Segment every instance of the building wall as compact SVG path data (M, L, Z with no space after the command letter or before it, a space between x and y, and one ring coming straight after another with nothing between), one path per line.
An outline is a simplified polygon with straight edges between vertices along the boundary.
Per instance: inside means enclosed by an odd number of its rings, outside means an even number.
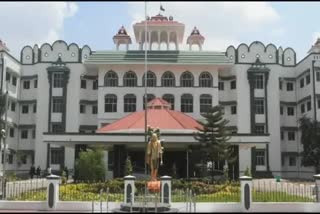
M221 70L216 66L156 65L149 65L148 69L155 73L157 78L157 87L148 87L148 93L161 97L165 94L173 94L175 99L175 110L180 111L180 100L182 94L189 93L193 95L193 112L187 114L197 119L202 119L200 112L199 99L201 94L211 94L213 106L219 104L225 106L225 117L230 121L228 125L237 127L239 133L251 133L251 124L250 89L248 78L248 69L256 62L257 58L269 69L268 81L266 90L254 89L254 96L265 98L266 103L264 115L254 115L256 123L265 124L270 135L269 150L269 157L270 169L275 175L281 172L283 176L298 176L297 171L303 171L302 176L308 177L312 173L313 169L309 167L302 167L300 163L302 157L296 156L296 166L289 166L289 152L300 155L302 148L298 126L297 119L301 117L300 105L311 100L311 111L305 106L307 116L314 117L314 110L313 73L314 67L320 67L320 63L316 62L313 67L312 60L320 60L318 54L311 54L298 63L296 62L295 53L291 48L284 49L275 47L272 43L266 46L260 42L254 42L249 45L241 44L236 48L232 46L227 48L226 55L234 64L231 69ZM14 137L8 137L7 142L9 147L17 151L22 150L33 150L35 165L45 169L47 156L47 146L42 140L43 133L48 131L49 122L62 122L62 113L50 113L52 121L49 121L49 85L47 68L54 65L60 57L61 60L70 71L67 87L66 102L66 132L79 132L81 127L87 132L91 132L94 127L100 127L106 123L110 123L129 114L123 111L123 98L125 94L131 93L136 95L137 101L137 111L143 110L143 102L144 88L141 83L144 72L144 65L106 65L95 68L87 66L83 63L91 53L91 49L87 46L80 47L73 43L68 45L63 41L59 40L51 44L35 45L34 47L26 46L22 48L20 60L15 59L5 52L1 52L4 59L3 68L2 91L5 91L6 79L5 75L7 70L17 77L17 86L12 86L12 76L8 85L10 98L10 102L16 102L16 108L13 113L9 107L8 120L15 130ZM117 112L109 113L104 112L104 98L106 94L115 94L117 98ZM138 87L123 87L123 76L129 69L136 73L138 81ZM119 87L104 87L104 76L110 70L116 71L119 82ZM161 87L161 77L166 70L175 73L176 87ZM213 78L213 88L199 88L199 76L202 72L209 72ZM74 147L67 147L64 151L64 164L70 169L74 169ZM180 76L185 71L190 71L194 78L194 87L180 87ZM32 162L31 154L26 164L17 164L17 156L14 156L13 164L9 164L9 169L29 169ZM310 84L300 87L300 79L306 76L309 68ZM315 80L315 96L319 95L316 100L320 99L320 83ZM53 88L52 96L64 96L61 88ZM28 139L21 139L21 133L22 129L28 129ZM288 133L291 129L295 131L295 140L288 140ZM22 114L22 105L29 105L29 113ZM286 86L287 82L293 82L293 91L287 91ZM294 107L294 116L288 116L287 112L288 107ZM30 81L30 89L23 89L24 81ZM80 113L80 103L86 106L86 113ZM94 79L98 79L98 89L94 91L93 86ZM98 105L98 113L93 115L92 110L93 105ZM81 88L81 79L86 80L86 89ZM224 90L218 90L219 81L224 83ZM236 106L237 110L236 114L231 114L231 106ZM316 102L317 119L319 119L320 109ZM231 89L231 81L236 81L236 89ZM246 164L240 163L240 171L245 170ZM32 129L36 130L35 140L32 137ZM249 150L241 153L248 155L252 153ZM280 114L280 106L283 106L283 115ZM281 139L281 129L284 133L284 140ZM267 167L258 167L257 170L265 170ZM37 80L37 88L34 88L34 80ZM265 145L256 149L268 149ZM37 105L35 114L33 110L33 105ZM282 81L282 89L279 88L279 81ZM59 165L55 165L52 169L58 169ZM250 158L242 156L248 162ZM284 164L281 163L284 155Z

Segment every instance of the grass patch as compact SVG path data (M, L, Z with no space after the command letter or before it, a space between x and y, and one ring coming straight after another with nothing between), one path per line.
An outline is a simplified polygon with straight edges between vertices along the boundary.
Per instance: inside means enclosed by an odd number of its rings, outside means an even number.
M252 194L252 198L253 202L314 202L314 199L310 198L311 197L306 197L295 195L289 194L285 192L274 191L266 192L253 191Z

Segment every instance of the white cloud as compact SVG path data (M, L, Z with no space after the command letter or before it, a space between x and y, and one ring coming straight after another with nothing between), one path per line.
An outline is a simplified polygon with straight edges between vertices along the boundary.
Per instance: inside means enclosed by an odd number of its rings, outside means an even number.
M63 28L65 18L72 17L77 12L78 8L77 4L73 2L0 2L0 8L1 32L0 37L7 45L10 50L10 53L19 58L21 48L26 45L43 44L41 43L48 42L50 43L60 38Z
M186 39L190 34L194 26L196 26L205 38L203 50L210 50L225 51L225 48L230 45L238 45L241 36L245 36L251 33L256 33L262 30L266 33L268 32L264 29L269 29L280 22L280 16L268 2L192 2L163 2L162 4L166 11L161 14L168 16L172 15L174 19L185 24L185 36L182 49L186 49ZM132 18L132 24L142 21L144 18L144 2L129 2L128 12ZM159 2L148 2L147 6L148 10L148 16L153 16L159 13ZM278 27L277 29L273 31L273 36L280 36L284 34L284 29ZM128 33L133 37L133 33L132 26L127 26Z

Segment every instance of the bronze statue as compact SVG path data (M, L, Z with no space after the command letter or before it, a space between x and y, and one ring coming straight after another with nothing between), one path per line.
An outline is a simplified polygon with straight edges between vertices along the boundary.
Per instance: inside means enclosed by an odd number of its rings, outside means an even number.
M163 149L161 146L160 139L159 141L156 133L151 134L151 138L148 144L147 151L147 164L150 166L151 170L151 181L155 181L157 180L157 176L159 165L159 159L161 160L160 162L161 166L163 163L162 159Z

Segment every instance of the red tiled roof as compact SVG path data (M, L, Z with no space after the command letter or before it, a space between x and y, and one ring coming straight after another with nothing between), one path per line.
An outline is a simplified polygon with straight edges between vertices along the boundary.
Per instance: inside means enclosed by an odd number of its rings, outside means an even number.
M171 110L168 108L163 108L159 109L153 108L147 108L147 115L148 125L152 127L157 127L161 129L177 129L181 130L184 129L193 130L197 130L196 127L201 128L201 126L196 120L189 116L181 112ZM145 129L145 111L141 111L139 112L135 112L130 114L123 118L116 121L97 130L98 133L103 133L112 131L134 129ZM160 98L156 98L148 103L148 107L150 103L158 106L159 104L163 105L167 105L168 103Z

